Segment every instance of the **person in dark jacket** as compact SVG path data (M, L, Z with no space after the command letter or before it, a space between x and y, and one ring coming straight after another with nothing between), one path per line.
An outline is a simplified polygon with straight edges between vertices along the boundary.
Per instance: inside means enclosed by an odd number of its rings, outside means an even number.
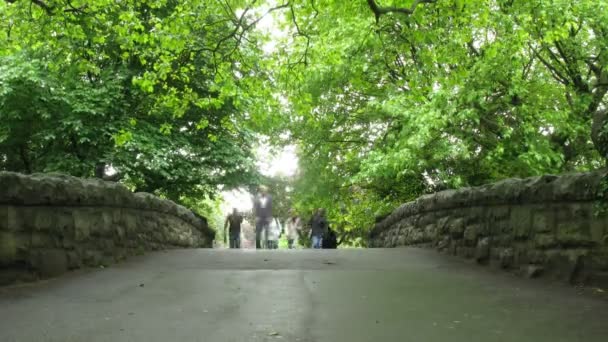
M256 249L261 249L267 245L268 229L272 219L272 198L265 186L260 186L258 195L254 198L253 209L255 217L256 231Z
M322 243L322 248L325 249L336 249L338 244L337 237L336 233L329 227L328 227L327 231L323 238Z
M233 208L233 212L227 216L224 227L224 236L229 236L229 248L240 248L241 225L243 221L243 217L236 208ZM229 233L230 234L226 235L226 229L229 225Z
M311 230L312 248L317 249L322 248L323 241L323 237L326 233L328 228L328 222L325 216L325 209L319 208L311 220Z

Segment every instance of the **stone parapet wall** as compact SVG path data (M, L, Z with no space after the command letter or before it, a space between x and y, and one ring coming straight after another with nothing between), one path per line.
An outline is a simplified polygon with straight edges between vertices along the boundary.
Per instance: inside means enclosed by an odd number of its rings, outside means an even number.
M57 275L68 270L88 266L108 265L132 255L151 250L180 247L211 247L214 236L205 219L197 216L189 210L168 200L164 200L147 193L133 193L120 184L94 179L81 179L64 175L46 174L25 175L0 171L0 283L8 283L18 280L27 280Z
M608 215L598 210L600 182L607 176L605 170L596 172L555 176L551 175L522 179L509 179L496 183L478 187L444 191L421 197L414 201L402 205L375 226L370 235L370 247L392 247L412 245L429 246L451 254L473 259L482 264L491 264L532 277L546 275L575 283L608 284Z

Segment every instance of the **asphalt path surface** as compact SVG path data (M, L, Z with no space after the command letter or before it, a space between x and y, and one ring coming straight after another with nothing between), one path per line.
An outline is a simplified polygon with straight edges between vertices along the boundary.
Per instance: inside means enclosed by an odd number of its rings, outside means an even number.
M541 280L520 279L506 272L493 270L430 250L400 248L396 249L297 250L256 251L252 250L175 250L147 254L107 268L72 272L59 278L29 284L0 288L0 341L215 341L219 342L242 341L421 341L534 341L608 341L608 301L570 287Z

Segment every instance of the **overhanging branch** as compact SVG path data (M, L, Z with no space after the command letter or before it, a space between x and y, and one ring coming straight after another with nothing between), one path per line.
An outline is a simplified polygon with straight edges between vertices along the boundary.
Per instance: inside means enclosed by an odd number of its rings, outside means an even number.
M399 7L391 6L383 7L378 5L375 0L367 0L368 4L370 8L374 14L377 22L379 21L380 16L390 13L399 13L407 15L413 14L416 9L418 5L428 3L436 3L438 0L415 0L409 8L403 7Z

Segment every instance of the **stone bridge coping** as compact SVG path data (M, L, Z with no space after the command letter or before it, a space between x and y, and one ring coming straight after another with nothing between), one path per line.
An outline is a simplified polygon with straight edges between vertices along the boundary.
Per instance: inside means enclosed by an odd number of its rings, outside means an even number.
M148 193L133 193L122 184L95 179L85 179L59 174L36 174L26 175L10 172L0 172L0 204L25 206L76 207L108 207L151 211L168 214L179 218L200 230L212 234L204 218L197 216L190 210L169 200L162 199Z
M577 201L590 201L598 198L597 190L602 179L608 174L606 169L585 173L577 173L561 175L546 175L521 179L517 178L506 179L498 182L481 186L447 190L422 196L415 200L401 205L390 214L376 224L370 234L371 237L387 229L405 217L423 213L449 209L465 208L475 206L491 206L495 205L552 203L566 201L570 202Z

